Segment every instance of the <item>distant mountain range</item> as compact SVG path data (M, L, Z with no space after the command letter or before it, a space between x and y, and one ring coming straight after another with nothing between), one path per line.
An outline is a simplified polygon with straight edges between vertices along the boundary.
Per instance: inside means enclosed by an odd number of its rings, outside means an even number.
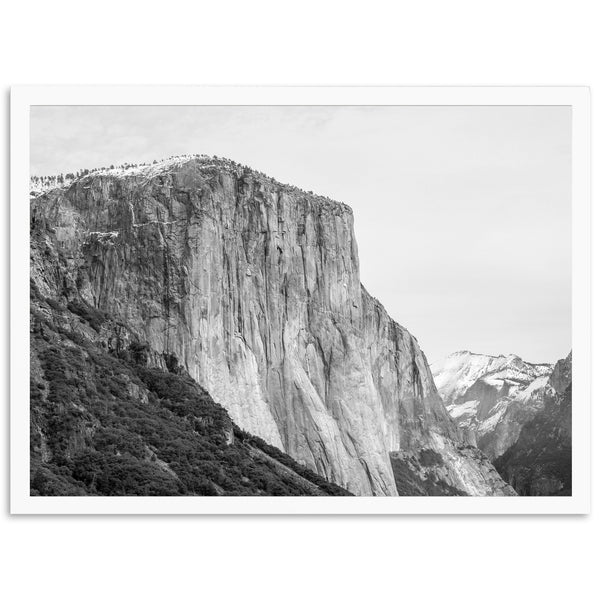
M470 441L475 444L494 460L515 442L524 423L531 419L543 403L543 390L552 371L552 364L529 364L514 354L494 356L461 351L451 355L439 365L433 365L432 372L439 392L450 414L461 428L468 432Z
M554 365L529 363L514 354L506 356L493 356L461 351L451 355L439 365L433 365L432 371L439 392L450 414L465 433L470 442L477 445L494 463L500 472L519 494L527 495L570 494L571 475L571 355Z

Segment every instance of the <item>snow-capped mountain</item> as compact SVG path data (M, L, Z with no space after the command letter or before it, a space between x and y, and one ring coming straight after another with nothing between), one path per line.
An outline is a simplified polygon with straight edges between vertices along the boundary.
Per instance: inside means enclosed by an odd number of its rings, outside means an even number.
M450 355L442 363L431 366L437 388L448 410L459 426L468 432L468 439L492 459L496 458L516 441L524 424L533 418L543 403L543 391L554 368L549 364L534 364L526 362L514 354L494 356L473 353L468 351L460 351Z

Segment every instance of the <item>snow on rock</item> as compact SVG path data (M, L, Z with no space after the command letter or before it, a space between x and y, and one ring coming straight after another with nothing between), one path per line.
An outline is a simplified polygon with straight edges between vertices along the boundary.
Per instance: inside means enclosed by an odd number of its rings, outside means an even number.
M492 459L500 455L516 441L523 425L532 418L541 407L544 388L552 371L551 364L534 364L526 362L515 354L494 356L473 353L468 351L461 351L452 354L439 364L432 365L432 373L439 392L450 414L461 428L467 431L475 440L480 449Z

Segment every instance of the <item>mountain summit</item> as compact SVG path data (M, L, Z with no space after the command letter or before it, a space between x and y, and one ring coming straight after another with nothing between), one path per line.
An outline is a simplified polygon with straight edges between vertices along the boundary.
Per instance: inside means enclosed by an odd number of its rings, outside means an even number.
M156 367L176 368L187 374L226 410L235 424L291 455L295 460L330 481L360 495L433 494L514 495L484 455L469 444L444 407L424 355L413 336L389 317L384 307L361 286L352 210L346 205L290 186L229 160L187 155L147 165L98 170L32 190L31 211L32 245L32 280L38 293L49 300L45 312L76 307L82 314L104 314L130 331L129 341L118 341L126 351L133 337L148 348ZM115 342L105 335L104 342L109 350Z

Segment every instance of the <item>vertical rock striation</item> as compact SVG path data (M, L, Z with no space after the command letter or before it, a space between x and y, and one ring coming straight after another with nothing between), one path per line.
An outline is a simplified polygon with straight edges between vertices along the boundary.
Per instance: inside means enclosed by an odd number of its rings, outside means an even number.
M346 205L287 186L227 160L189 157L128 170L92 173L65 187L47 191L32 200L32 226L67 256L72 280L62 283L64 295L79 299L122 320L156 351L177 360L226 409L238 425L283 450L318 473L357 494L395 495L398 489L389 453L401 458L420 479L434 477L464 493L483 495L513 493L482 455L474 456L442 404L425 358L414 337L391 319L382 306L361 286L352 212ZM442 460L433 474L419 457L423 448L431 448ZM32 274L40 286L48 284L42 256L33 256Z

